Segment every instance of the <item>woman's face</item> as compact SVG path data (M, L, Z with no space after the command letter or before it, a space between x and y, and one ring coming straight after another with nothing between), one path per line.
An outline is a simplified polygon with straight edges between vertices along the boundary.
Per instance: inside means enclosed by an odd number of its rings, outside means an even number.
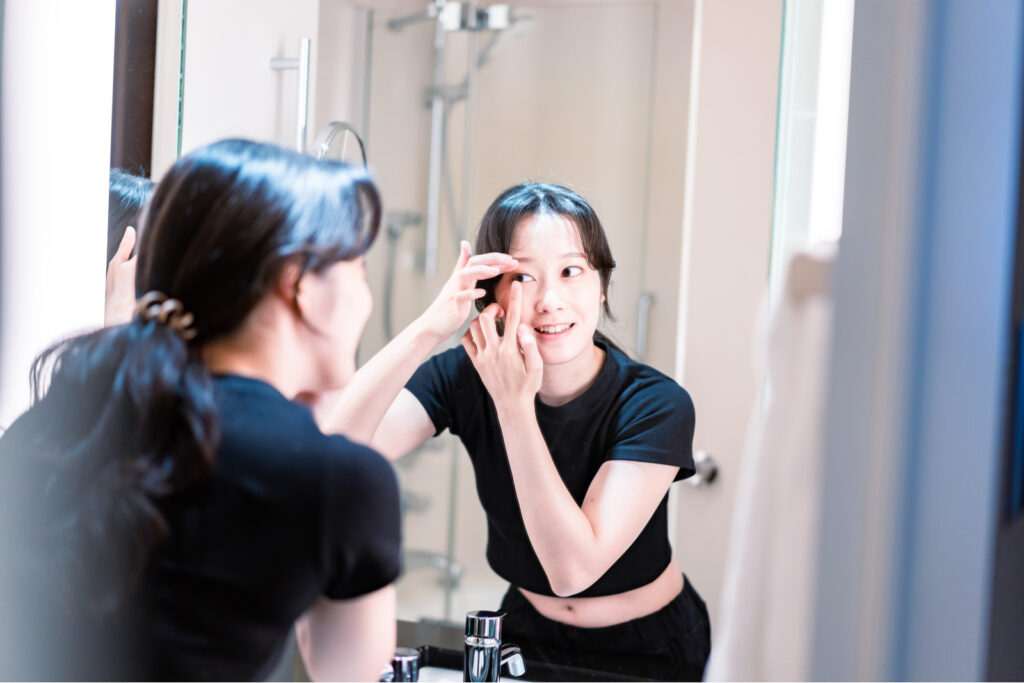
M355 371L355 355L363 331L372 311L372 296L366 280L364 257L335 263L320 273L306 273L302 285L307 295L303 303L303 314L313 331L311 338L321 386L316 388L321 391L340 388L348 383Z
M515 280L522 282L522 303L521 322L534 330L540 355L546 365L564 364L579 359L589 359L604 297L602 292L599 274L587 261L577 227L572 221L558 214L535 214L521 220L514 231L510 254L518 260L519 268L502 276L495 291L498 303L507 311L510 283Z

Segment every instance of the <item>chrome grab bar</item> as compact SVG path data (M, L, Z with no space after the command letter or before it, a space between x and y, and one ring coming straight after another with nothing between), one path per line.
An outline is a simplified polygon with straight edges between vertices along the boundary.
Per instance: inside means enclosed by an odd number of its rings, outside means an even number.
M649 312L651 307L654 302L654 295L649 292L642 292L639 296L637 306L636 350L637 358L640 362L645 362L647 355L647 345L649 321Z

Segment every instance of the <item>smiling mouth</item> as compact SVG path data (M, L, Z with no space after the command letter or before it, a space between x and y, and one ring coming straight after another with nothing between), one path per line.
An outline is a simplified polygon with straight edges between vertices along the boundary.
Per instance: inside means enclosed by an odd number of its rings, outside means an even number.
M567 331L574 326L574 323L565 323L565 324L534 327L535 331L544 335L556 335Z

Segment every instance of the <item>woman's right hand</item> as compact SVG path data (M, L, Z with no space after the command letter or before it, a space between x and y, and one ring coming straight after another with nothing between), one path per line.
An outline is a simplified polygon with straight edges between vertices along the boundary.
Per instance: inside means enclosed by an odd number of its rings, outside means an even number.
M507 254L493 253L472 256L469 242L462 241L459 258L451 275L439 294L419 319L426 331L436 339L436 343L440 343L456 332L469 316L474 301L486 295L484 290L476 286L478 281L492 278L515 269L518 265L517 261Z

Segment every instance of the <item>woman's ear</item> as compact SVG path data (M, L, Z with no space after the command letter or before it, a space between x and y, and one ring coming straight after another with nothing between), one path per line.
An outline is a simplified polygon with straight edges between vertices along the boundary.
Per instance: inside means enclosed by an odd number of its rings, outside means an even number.
M289 307L301 315L302 307L300 302L302 286L302 270L299 258L290 258L277 276L273 289L274 295Z

